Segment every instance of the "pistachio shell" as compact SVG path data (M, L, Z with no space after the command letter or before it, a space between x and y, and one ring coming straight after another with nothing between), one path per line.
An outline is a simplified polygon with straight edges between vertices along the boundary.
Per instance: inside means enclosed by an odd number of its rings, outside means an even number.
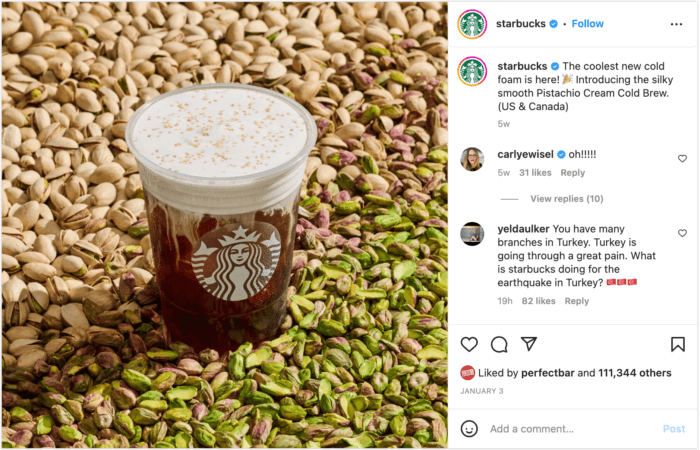
M91 214L88 208L88 205L82 204L74 204L62 210L59 215L59 224L64 228L73 229L77 229L82 227L89 221Z
M39 203L36 201L29 201L15 210L13 217L15 217L21 221L23 225L23 230L30 230L34 225L38 221L40 212Z
M33 368L35 364L38 360L46 361L48 356L44 350L36 348L23 353L17 358L17 367L24 368Z
M27 286L21 279L17 277L12 277L8 282L3 283L2 288L3 300L8 303L13 302L17 302L25 299L28 295Z
M73 327L82 330L87 330L90 326L90 324L82 309L78 304L74 303L70 303L65 305L61 306L61 317L65 325L69 327Z
M49 264L51 261L43 254L38 252L28 251L16 255L16 258L19 262L24 263L38 262L39 263Z
M22 269L25 276L30 279L41 283L45 282L50 278L56 275L57 271L54 267L48 264L42 263L36 263L34 262L25 264Z
M75 101L78 106L82 109L88 112L94 113L98 113L102 111L102 107L96 96L94 92L84 89L78 89L78 90L75 96Z

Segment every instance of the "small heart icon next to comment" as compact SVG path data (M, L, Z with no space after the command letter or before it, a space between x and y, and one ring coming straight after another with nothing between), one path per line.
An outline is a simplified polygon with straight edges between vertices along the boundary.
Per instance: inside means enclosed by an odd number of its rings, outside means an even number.
M679 229L678 232L678 233L681 237L685 237L687 233L687 230L683 229Z
M478 342L477 338L473 337L465 337L461 339L461 344L463 347L467 352L471 352L478 344Z
M681 162L685 162L687 160L687 156L682 154L678 156L678 158L680 161Z

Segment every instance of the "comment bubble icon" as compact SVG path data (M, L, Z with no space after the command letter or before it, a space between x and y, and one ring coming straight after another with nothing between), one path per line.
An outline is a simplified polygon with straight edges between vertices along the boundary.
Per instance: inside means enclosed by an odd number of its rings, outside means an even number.
M507 353L507 349L508 345L507 341L504 337L500 336L496 336L491 342L491 346L493 351L497 353Z

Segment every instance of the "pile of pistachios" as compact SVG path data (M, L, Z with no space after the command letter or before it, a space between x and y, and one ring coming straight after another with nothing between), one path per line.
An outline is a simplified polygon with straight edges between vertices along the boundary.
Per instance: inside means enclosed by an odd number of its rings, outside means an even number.
M11 2L2 6L2 427L3 447L145 448L248 447L302 448L335 447L445 447L447 443L447 24L445 3L319 3ZM136 109L151 98L180 87L218 82L260 85L284 94L304 105L317 121L318 141L307 162L301 198L286 319L275 339L219 353L213 350L197 352L185 343L172 341L162 320L142 184L134 160L124 140L126 122Z

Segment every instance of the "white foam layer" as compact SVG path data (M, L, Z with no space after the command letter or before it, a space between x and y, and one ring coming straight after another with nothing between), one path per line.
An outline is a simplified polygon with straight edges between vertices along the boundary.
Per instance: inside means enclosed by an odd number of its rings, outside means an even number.
M132 139L142 156L163 168L179 173L202 177L234 177L262 172L281 165L290 160L302 150L308 134L303 118L286 102L265 93L244 89L217 88L189 90L168 97L154 104L135 123Z
M201 214L241 214L270 207L300 188L307 155L313 147L317 132L312 116L295 101L267 89L233 84L216 84L183 88L159 96L142 105L130 119L126 131L126 140L130 150L137 159L144 189L161 201L180 210Z

